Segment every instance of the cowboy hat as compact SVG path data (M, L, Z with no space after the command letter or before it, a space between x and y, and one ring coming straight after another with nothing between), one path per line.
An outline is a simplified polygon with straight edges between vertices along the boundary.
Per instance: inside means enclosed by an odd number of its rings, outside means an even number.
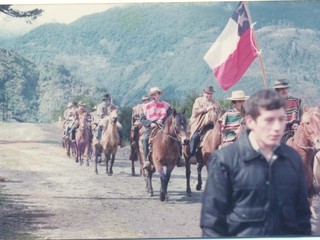
M93 110L97 110L97 106L95 106L91 109Z
M288 80L286 79L279 79L277 80L276 80L273 88L276 89L284 88L288 88L289 86Z
M160 94L164 93L163 92L160 88L156 87L152 87L149 92L149 95L153 95L151 94L158 92Z
M103 97L103 100L108 100L106 99L110 100L111 98L109 94L105 94Z
M143 101L150 100L149 96L145 95L143 97L142 95L141 101Z
M73 104L72 103L68 103L67 106L69 109Z
M206 86L203 90L204 93L214 93L215 92L213 88L213 86Z
M238 90L240 91L232 91L231 97L227 98L227 100L236 101L243 101L249 98L249 96L246 96L244 92L245 91Z

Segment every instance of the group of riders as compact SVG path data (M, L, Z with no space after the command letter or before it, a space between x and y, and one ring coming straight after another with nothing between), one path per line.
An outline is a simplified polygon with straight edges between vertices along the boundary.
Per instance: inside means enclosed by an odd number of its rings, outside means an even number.
M213 95L215 91L212 86L206 86L203 90L203 96L196 98L193 105L192 114L189 121L188 131L190 135L190 157L194 156L203 136L209 129L213 129L216 122L220 122L221 140L221 148L237 140L239 135L245 128L243 104L248 97L242 90L232 92L231 97L227 98L232 104L232 108L224 112L218 101L214 99ZM142 142L145 161L149 161L149 140L152 130L165 124L167 118L172 114L173 110L172 106L167 102L160 99L163 92L159 87L152 87L148 94L142 97L141 103L134 107L133 106L131 144L138 145L140 130L143 128ZM71 103L67 105L68 109L64 112L64 138L71 138L73 142L75 139L75 131L79 125L78 120L81 115L85 115L91 129L91 139L94 138L99 142L103 131L108 126L107 116L112 111L117 111L118 107L112 103L110 95L106 94L103 98L103 102L93 108L91 113L88 112L86 106L83 102ZM294 134L294 130L296 130L300 121L302 115L301 100L288 95L289 84L287 79L277 79L273 87L278 94L285 99L285 110L287 119L287 123L283 140L284 141ZM123 130L121 124L117 121L117 126L120 138L120 146L124 148L123 135ZM177 163L177 166L185 165L181 156Z

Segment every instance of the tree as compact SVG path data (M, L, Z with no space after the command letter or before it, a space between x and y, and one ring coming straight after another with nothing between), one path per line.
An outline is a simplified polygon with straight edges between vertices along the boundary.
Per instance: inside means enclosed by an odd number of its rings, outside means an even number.
M41 15L44 10L40 9L37 8L29 11L21 11L11 8L12 5L0 5L0 12L1 12L12 17L19 18L25 18L27 23L32 23L33 19L34 20Z

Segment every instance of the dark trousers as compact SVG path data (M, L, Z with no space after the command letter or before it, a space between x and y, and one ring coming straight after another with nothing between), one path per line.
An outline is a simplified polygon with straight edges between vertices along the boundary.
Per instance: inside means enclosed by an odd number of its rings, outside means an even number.
M148 161L147 157L149 152L149 140L152 129L151 127L147 128L146 126L145 129L143 136L143 149L145 157L145 161Z

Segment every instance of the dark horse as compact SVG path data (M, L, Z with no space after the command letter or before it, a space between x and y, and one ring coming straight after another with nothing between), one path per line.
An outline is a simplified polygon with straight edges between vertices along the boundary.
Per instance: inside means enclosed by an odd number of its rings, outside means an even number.
M287 144L295 149L300 155L302 159L303 163L306 180L306 184L308 191L310 199L310 207L312 214L313 218L317 218L314 210L312 206L312 195L314 194L313 183L314 175L312 170L313 162L314 157L316 152L320 150L320 109L316 107L316 108L312 109L308 111L303 114L301 122L297 130L295 131L294 136L288 139Z
M167 189L171 174L180 156L180 144L188 144L188 137L186 127L186 119L183 113L177 113L174 109L173 112L168 118L164 126L162 126L153 139L151 147L151 155L150 164L146 166L147 182L147 188L149 196L153 196L152 177L153 172L156 170L159 174L161 182L160 193L160 200L163 201L168 199L167 193ZM166 172L164 169L165 166Z

